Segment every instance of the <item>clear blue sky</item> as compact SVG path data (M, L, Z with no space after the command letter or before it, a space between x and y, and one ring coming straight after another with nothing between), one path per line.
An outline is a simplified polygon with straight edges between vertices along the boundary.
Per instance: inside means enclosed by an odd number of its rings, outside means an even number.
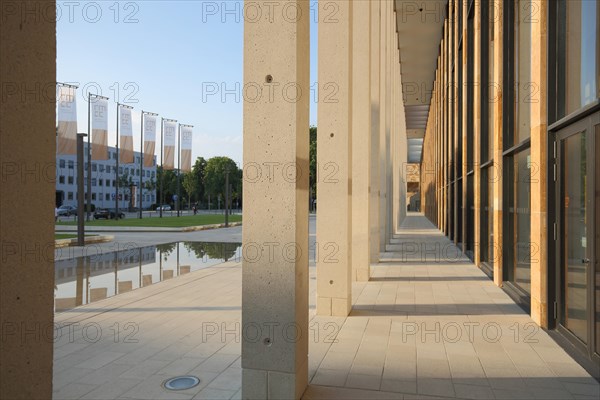
M116 100L134 106L134 147L139 150L140 112L145 110L157 113L162 117L176 119L182 123L194 125L193 159L199 156L207 158L220 155L228 156L242 164L242 100L236 101L235 95L228 95L223 103L220 95L210 96L203 102L203 86L205 92L214 84L232 89L243 86L243 19L241 15L243 1L154 1L118 2L119 7L112 1L79 2L77 6L69 6L68 2L58 1L57 44L57 82L79 82L77 102L78 110L78 132L87 132L87 104L85 96L86 89L110 97L109 130L109 145L115 146L116 118ZM316 37L316 1L311 1L311 83L316 81L317 42ZM311 104L311 124L316 124L316 103ZM225 14L225 6L233 13Z

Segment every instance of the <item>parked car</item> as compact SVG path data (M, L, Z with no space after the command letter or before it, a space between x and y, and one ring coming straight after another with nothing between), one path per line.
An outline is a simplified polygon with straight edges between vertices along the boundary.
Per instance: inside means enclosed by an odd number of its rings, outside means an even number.
M94 213L94 218L97 219L114 219L117 214L115 209L98 208ZM125 218L125 214L123 212L119 211L118 215L120 220Z
M58 216L68 216L77 215L77 211L76 207L67 205L61 205L63 206L59 207L57 212Z
M171 206L169 205L162 205L164 206L160 206L155 210L160 211L162 208L162 211L171 211Z

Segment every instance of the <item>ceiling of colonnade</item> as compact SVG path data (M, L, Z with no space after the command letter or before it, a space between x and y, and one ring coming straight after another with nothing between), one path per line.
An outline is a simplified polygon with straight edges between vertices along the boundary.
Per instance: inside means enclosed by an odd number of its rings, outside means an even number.
M408 140L408 162L420 162L424 135L427 121L440 44L443 34L443 26L447 13L447 6L448 0L395 0L395 4L400 52L401 68Z

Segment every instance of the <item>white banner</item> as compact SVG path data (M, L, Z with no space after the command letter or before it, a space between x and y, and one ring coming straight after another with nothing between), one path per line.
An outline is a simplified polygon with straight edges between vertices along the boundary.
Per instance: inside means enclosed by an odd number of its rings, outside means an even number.
M91 117L92 139L92 160L109 160L108 147L108 100L103 98L91 98Z
M143 117L143 122L144 126L143 130L144 134L144 156L143 154L144 162L144 167L152 167L153 165L155 151L156 131L156 118L154 115L144 114Z
M59 86L58 91L58 108L57 112L58 128L57 154L72 155L76 155L77 123L76 100L76 87Z
M191 156L192 146L193 128L190 126L180 126L181 132L181 142L180 167L182 171L187 172L191 172Z
M176 141L177 129L176 122L172 121L164 121L163 134L163 170L174 170L174 165L175 145Z
M125 164L134 163L133 142L133 133L131 109L126 107L119 107L119 113L120 111L119 120L120 124L119 129L120 136L119 141L119 154L120 162Z

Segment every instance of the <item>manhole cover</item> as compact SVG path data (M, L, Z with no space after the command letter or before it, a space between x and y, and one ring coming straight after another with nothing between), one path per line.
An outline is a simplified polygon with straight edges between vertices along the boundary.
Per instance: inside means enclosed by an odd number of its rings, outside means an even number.
M179 377L171 378L164 382L163 386L169 390L184 390L192 388L196 386L200 383L200 379L194 376L181 376Z

